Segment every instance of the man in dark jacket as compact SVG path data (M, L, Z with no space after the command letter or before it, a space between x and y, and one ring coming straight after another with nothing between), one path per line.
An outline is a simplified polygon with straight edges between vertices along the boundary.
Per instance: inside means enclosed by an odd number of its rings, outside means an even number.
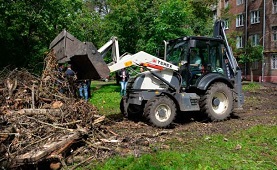
M72 70L71 65L72 64L68 64L67 68L65 72L66 77L69 83L69 89L71 93L72 93L75 98L76 96L76 89L74 83L74 82L77 78L77 77L76 73Z

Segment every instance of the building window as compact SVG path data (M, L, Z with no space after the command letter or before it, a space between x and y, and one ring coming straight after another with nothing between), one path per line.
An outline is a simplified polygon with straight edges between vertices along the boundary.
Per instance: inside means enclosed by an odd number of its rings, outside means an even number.
M229 0L225 0L224 5L224 7L225 9L229 7Z
M243 25L243 14L239 14L238 16L237 14L236 21L236 27L244 26Z
M238 16L237 14L236 21L236 27L244 26L243 25L243 14L239 14Z
M272 4L273 2L272 7L272 12L273 14L277 13L277 0L273 0Z
M275 41L276 43L277 39L277 26L273 26L272 29L272 41Z
M271 60L271 68L273 69L277 69L277 54L273 54L275 55L272 55Z
M213 12L213 19L214 21L218 18L217 13L217 11L215 9Z
M243 48L242 36L238 36L236 40L236 48Z
M238 6L239 5L240 5L244 3L244 0L236 0Z
M258 69L259 65L259 62L258 61L254 61L252 64L252 69Z
M272 37L273 41L277 41L277 33L275 32L273 32L273 39Z
M225 23L224 27L225 29L229 29L229 19L225 19L224 25Z
M252 46L256 46L259 45L259 35L257 34L253 34L255 35L251 35L250 38L249 36L251 43Z
M251 16L250 14L251 20L251 24L260 23L260 11L251 11Z

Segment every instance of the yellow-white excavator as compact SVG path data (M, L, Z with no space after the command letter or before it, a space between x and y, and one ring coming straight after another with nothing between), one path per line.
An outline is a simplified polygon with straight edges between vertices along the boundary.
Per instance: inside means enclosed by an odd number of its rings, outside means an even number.
M228 43L224 30L224 21L219 20L214 23L214 37L192 36L186 36L164 42L165 46L163 57L157 57L142 51L135 54L127 54L119 55L119 45L116 37L112 37L107 43L97 50L91 42L82 42L64 30L53 41L49 47L55 51L59 63L67 62L71 62L77 72L80 79L99 79L107 77L109 73L131 66L139 66L145 67L145 71L134 76L129 79L126 91L126 95L122 97L120 105L121 112L129 118L136 118L143 115L153 125L159 127L168 127L174 120L177 113L182 114L193 111L203 111L213 121L219 121L227 119L232 113L234 109L241 109L244 99L241 88L241 71ZM113 61L107 65L102 58L110 48L112 51ZM198 59L196 63L193 55L197 55Z

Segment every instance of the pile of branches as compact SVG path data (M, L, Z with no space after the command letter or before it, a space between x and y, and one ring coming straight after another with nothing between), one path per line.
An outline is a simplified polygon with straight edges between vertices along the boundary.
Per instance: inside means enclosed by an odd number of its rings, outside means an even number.
M95 158L98 155L106 155L102 153L110 149L103 147L99 150L99 146L94 146L95 141L100 138L107 137L99 123L103 121L105 117L97 115L97 108L83 100L71 97L75 95L70 91L71 87L63 73L59 71L56 59L54 53L50 52L45 59L45 66L41 77L33 75L23 68L22 70L16 69L11 71L6 69L0 72L0 153L0 167L15 167L24 165L26 163L36 163L46 158L51 159L55 158L65 166L67 165L62 161L66 153L68 154L69 146L73 146L78 141L87 146L89 146L90 154L94 153L91 158ZM49 150L45 149L50 144L60 140L64 137L65 142L58 149L56 146ZM43 150L47 151L45 155L39 155L38 152ZM29 154L38 155L30 160ZM60 92L61 87L65 93ZM79 151L78 154L85 153Z

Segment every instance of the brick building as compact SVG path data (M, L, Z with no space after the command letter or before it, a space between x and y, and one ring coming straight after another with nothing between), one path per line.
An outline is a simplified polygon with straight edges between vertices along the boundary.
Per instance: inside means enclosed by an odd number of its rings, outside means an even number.
M277 0L219 0L217 11L217 17L220 18L226 19L226 34L232 35L236 40L236 44L231 48L243 49L249 41L253 46L258 45L263 46L263 58L262 62L256 62L252 64L254 79L255 81L259 81L272 82L277 83ZM250 74L249 63L241 65L242 70L244 78L250 80Z

